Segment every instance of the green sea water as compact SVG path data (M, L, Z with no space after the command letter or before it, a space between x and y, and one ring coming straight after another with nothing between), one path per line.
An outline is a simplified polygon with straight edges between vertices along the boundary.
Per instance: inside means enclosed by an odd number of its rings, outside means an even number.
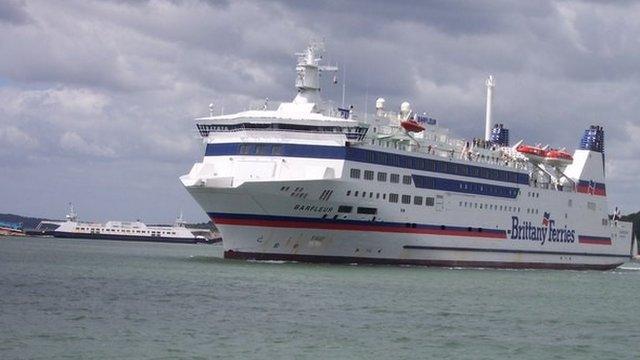
M615 271L574 271L451 269L415 267L323 265L222 260L220 246L38 238L0 238L0 359L114 359L119 358L150 359L196 358L247 359L640 359L640 266L630 263Z

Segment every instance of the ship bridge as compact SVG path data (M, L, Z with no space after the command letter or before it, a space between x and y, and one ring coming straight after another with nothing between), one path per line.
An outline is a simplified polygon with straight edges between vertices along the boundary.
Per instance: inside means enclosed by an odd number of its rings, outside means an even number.
M276 111L265 110L251 110L233 114L196 118L196 127L201 137L207 138L214 133L226 133L243 131L248 132L256 131L312 133L319 134L344 134L347 140L354 141L361 141L367 133L368 125L347 116L338 117L333 111L328 115L315 111L315 104L282 103Z

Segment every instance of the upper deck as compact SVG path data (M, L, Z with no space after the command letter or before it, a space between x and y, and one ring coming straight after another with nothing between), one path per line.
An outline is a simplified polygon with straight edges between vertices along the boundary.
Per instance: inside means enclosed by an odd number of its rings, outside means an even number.
M552 161L527 155L518 149L521 142L509 147L508 130L500 125L488 131L485 139L463 139L453 136L450 131L425 114L414 111L409 103L403 102L397 112L385 110L385 99L379 98L376 102L375 113L357 117L352 106L348 109L338 108L320 99L320 74L324 71L336 71L335 67L319 66L321 48L314 44L299 55L296 82L297 94L293 101L280 103L276 109L270 109L267 100L262 108L225 115L214 116L212 106L210 116L195 119L198 132L208 145L227 144L237 146L237 155L274 156L285 156L284 146L269 146L269 144L295 144L299 147L305 145L346 147L362 151L349 150L352 155L358 154L373 163L446 173L451 175L476 177L491 180L510 179L513 175L519 184L527 184L532 187L557 191L584 192L594 195L606 195L604 188L604 171L597 159L603 157L602 133L593 135L582 143L592 142L598 146L577 150L572 157L562 149L555 152L563 153L566 158ZM490 96L495 83L491 76L488 86L487 124L490 125ZM208 147L206 155L211 156L224 147ZM320 153L314 152L310 155L322 157ZM488 139L494 130L497 136ZM300 154L299 149L290 153Z

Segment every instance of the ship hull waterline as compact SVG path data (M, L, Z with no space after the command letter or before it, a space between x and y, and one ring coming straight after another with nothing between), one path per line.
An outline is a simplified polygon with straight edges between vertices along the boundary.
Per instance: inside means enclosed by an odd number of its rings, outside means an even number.
M311 255L289 254L261 253L240 252L238 251L228 250L224 252L224 259L240 260L300 262L305 263L348 264L373 265L403 265L433 267L458 268L484 268L507 269L539 269L562 270L614 270L625 262L610 264L574 264L552 263L520 262L500 262L478 261L444 260L397 259L383 258L352 257L338 256Z
M103 240L126 241L154 242L167 243L175 243L188 244L205 243L205 241L199 240L192 238L176 238L156 237L134 236L107 234L89 234L83 233L61 232L53 232L53 236L57 238L71 238L80 239Z

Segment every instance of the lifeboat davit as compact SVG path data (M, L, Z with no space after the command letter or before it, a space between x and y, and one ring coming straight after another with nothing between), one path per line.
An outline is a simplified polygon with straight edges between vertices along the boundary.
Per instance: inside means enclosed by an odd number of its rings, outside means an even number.
M573 162L573 158L570 154L565 151L559 150L549 150L546 154L545 161L550 165L556 167L563 167L568 165Z
M413 120L407 120L401 122L401 126L408 132L414 132L418 133L424 131L425 127L417 122Z
M539 163L544 162L547 154L547 151L539 147L528 145L523 145L518 146L515 150L523 155L530 161L534 163Z

